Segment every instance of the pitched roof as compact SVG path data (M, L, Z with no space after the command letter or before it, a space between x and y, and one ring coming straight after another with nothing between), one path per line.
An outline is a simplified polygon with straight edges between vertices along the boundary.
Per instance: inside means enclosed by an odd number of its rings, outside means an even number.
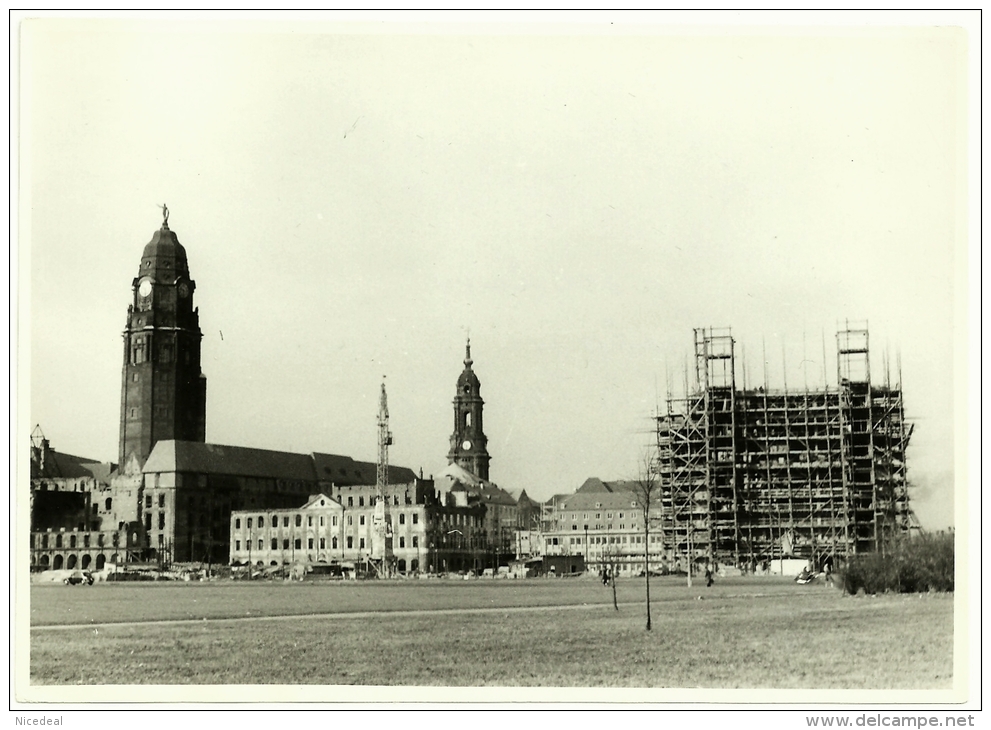
M466 485L480 487L484 481L456 463L450 463L434 477L446 477L452 480Z
M517 502L508 492L491 483L485 482L481 488L481 492L480 496L485 502L490 503L516 506Z
M156 444L143 468L142 472L181 472L211 474L219 474L316 482L332 482L337 485L372 485L376 483L377 468L375 463L357 461L346 456L319 453L305 454L185 441L167 440ZM415 480L416 474L406 467L389 466L389 480L391 484L407 484Z
M310 481L317 481L313 460L309 455L249 448L184 441L165 440L157 442L143 468L142 472L184 472L206 474L217 474Z
M612 492L594 492L576 493L567 497L557 505L558 510L622 509L635 507L637 499L635 493L625 490L619 490Z
M435 476L435 482L439 479L450 479L450 489L457 489L459 484L472 495L486 503L510 505L516 506L517 501L510 493L491 482L482 479L455 463L451 463Z
M372 485L376 483L377 477L377 467L375 463L357 461L347 456L336 455L321 453L312 453L317 478L321 481L328 482L343 486L356 485ZM407 484L413 482L416 478L416 474L409 468L389 465L389 484Z
M589 477L575 493L601 493L624 492L634 491L635 486L635 482L629 481L619 481L605 482L596 477Z
M31 478L47 478L51 479L92 477L103 483L109 483L109 476L115 465L108 462L103 462L56 451L50 448L45 451L45 461L43 470L32 458L31 469Z
M303 505L301 509L317 509L321 507L334 507L341 508L342 506L338 501L322 493L310 495L308 501Z
M540 504L540 502L531 498L526 492L524 488L517 494L512 493L518 504L525 505L531 505L536 506Z

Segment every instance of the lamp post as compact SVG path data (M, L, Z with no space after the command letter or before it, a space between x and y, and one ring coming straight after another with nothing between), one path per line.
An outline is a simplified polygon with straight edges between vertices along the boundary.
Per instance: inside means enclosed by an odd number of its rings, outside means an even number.
M588 555L588 526L586 523L584 526L585 545L584 554L585 570L588 571L589 562Z

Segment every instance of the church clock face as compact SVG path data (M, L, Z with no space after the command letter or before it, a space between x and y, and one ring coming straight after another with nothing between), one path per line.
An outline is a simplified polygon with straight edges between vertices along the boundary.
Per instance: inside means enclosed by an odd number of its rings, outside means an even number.
M189 285L185 282L181 282L178 287L178 293L179 297L185 299L189 294Z
M465 440L461 445L463 450L467 451L471 449L472 445L471 441L467 440Z
M147 278L143 278L139 283L138 289L138 293L141 297L146 298L151 294L152 290L152 284L151 280Z

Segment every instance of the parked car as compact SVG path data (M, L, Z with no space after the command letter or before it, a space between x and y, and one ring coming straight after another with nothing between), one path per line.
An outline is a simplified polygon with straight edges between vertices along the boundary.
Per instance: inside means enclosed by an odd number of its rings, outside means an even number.
M93 585L94 579L90 572L78 570L73 572L65 578L63 582L67 585L77 585L82 584Z

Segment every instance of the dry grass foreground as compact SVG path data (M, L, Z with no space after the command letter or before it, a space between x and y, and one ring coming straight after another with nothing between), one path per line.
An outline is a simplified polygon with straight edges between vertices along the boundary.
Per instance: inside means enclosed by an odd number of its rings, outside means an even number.
M611 607L611 592L592 579L564 580L380 583L321 583L105 584L86 587L32 586L30 675L32 684L274 684L487 686L922 689L952 687L953 595L896 595L849 597L834 589L766 578L732 578L707 589L670 578L652 581L654 631L645 632L642 580L620 581L620 612Z

